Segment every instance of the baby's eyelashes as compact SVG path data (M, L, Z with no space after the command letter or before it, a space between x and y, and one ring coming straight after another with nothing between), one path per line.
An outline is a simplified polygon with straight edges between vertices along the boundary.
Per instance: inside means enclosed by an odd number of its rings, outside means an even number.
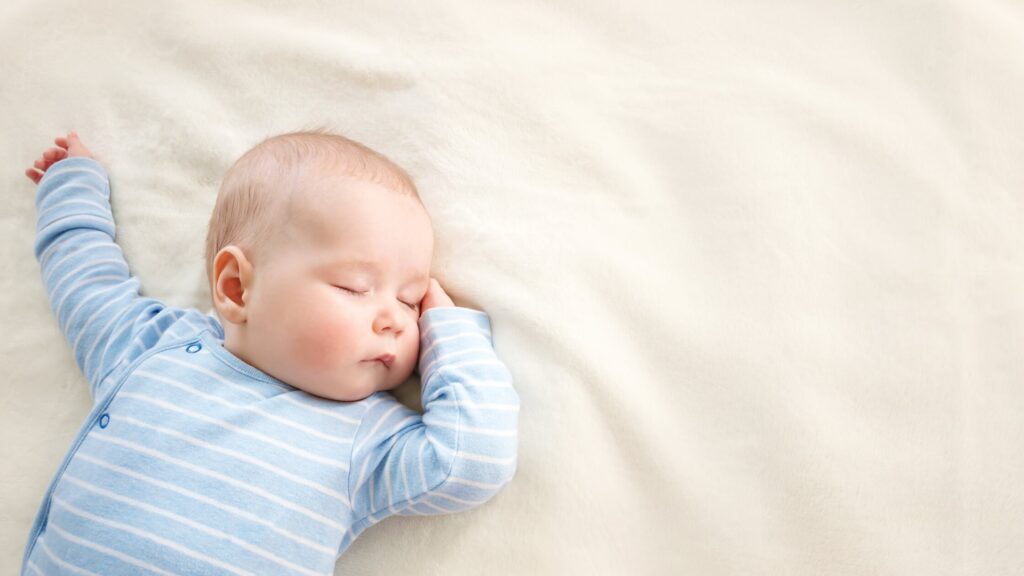
M337 288L354 295L364 295L368 293L368 291L361 291L353 290L349 288L342 286L334 286ZM419 302L413 303L406 302L400 300L403 304L413 310L419 310Z

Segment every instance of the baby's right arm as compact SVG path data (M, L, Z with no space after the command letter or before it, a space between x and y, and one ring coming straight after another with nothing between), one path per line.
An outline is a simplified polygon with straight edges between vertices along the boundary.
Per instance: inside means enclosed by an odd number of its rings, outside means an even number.
M384 392L369 401L368 408L354 440L349 483L356 533L388 516L454 513L476 507L494 496L513 476L516 468L519 400L509 371L493 350L489 317L481 311L457 307L438 307L425 312L420 319L421 353L419 360L424 410L422 416L400 404Z
M139 296L139 280L130 276L128 266L119 247L115 242L115 226L109 202L109 183L106 172L72 131L67 137L54 140L61 149L50 148L25 175L39 184L36 197L37 219L36 257L40 264L51 307L57 317L62 331L72 347L76 361L89 382L94 401L101 397L107 376L114 368L135 358L155 343L160 333L180 315L180 311L167 309L156 300Z

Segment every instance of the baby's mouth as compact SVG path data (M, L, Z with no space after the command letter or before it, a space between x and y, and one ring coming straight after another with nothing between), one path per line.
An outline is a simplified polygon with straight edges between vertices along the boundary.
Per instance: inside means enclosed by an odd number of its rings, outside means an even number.
M394 354L385 354L372 359L366 360L366 362L370 362L379 363L386 368L390 368L394 362L396 358Z

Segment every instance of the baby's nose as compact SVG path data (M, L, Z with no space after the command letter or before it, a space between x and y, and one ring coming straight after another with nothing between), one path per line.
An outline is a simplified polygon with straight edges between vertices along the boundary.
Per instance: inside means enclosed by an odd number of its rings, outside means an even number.
M406 320L396 306L392 305L382 307L375 318L373 328L376 333L382 333L386 331L391 331L396 333L401 333L404 329Z

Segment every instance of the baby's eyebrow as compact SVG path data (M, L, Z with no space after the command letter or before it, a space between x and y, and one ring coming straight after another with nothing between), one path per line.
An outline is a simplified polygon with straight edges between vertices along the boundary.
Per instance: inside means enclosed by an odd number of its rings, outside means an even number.
M376 262L367 260L342 260L329 265L330 268L352 268L376 270L378 266Z
M343 260L334 263L328 266L329 269L364 269L372 271L377 271L379 267L377 262L369 260ZM429 283L429 275L421 274L412 274L410 283Z

